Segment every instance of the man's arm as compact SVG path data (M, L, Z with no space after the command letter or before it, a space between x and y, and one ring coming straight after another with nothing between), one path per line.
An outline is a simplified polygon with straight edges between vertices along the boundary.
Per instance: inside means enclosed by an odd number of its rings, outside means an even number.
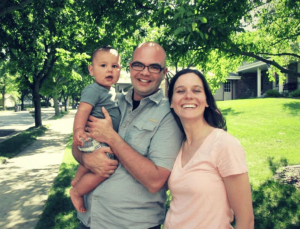
M161 189L166 182L170 174L169 170L156 165L150 160L137 152L131 147L114 131L109 133L110 138L107 144L111 146L112 150L122 164L129 173L137 180L148 189L148 192L155 193Z
M90 137L99 141L107 143L111 148L114 153L125 168L132 176L148 189L149 192L154 193L161 189L166 182L171 172L167 169L156 165L149 159L145 157L136 151L121 138L118 134L112 127L110 116L106 110L102 109L105 119L99 119L90 116L88 125L89 135Z
M72 147L72 151L73 155L77 162L90 170L94 173L106 178L110 176L115 170L117 168L118 162L117 160L113 160L108 158L105 152L112 153L110 148L108 147L102 147L91 153L82 153L78 148L78 147L73 144Z

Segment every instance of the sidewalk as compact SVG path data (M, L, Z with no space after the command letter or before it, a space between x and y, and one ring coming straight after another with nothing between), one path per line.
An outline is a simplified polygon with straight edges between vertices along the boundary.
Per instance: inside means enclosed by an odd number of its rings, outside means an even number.
M43 210L44 205L48 197L49 191L58 172L63 156L65 147L69 137L72 132L73 121L76 110L70 110L69 114L58 120L42 120L43 125L51 125L44 135L40 137L30 146L24 149L20 154L13 158L8 160L5 164L0 164L0 228L9 229L33 229L35 226Z

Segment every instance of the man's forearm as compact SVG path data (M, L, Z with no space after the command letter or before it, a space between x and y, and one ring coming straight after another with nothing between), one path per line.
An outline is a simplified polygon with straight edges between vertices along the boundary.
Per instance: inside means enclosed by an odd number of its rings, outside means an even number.
M149 159L143 156L135 150L129 145L116 133L111 135L108 143L114 153L125 168L131 175L149 190L149 192L155 193L162 188L169 176L170 171L164 168L157 166Z

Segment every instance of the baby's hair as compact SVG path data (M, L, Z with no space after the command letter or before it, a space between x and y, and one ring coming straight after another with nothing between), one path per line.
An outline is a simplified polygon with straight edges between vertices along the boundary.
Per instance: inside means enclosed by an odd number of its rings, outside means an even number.
M101 47L94 50L92 54L92 62L96 53L101 51L108 52L112 50L114 50L117 55L119 55L117 49L112 47L108 45Z

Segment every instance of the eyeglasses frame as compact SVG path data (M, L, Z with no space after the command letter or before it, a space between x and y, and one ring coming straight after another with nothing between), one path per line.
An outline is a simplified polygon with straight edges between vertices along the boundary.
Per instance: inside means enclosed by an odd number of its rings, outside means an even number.
M139 70L137 70L133 68L135 71L142 71L147 67L149 72L152 73L157 74L162 72L165 68L166 67L162 67L158 64L151 64L147 66L144 64L138 61L136 61L131 63L130 64L131 68L132 66L132 64L137 63L142 64L144 66L143 69ZM158 65L160 67L160 71L158 72L151 72L149 68L151 65Z

